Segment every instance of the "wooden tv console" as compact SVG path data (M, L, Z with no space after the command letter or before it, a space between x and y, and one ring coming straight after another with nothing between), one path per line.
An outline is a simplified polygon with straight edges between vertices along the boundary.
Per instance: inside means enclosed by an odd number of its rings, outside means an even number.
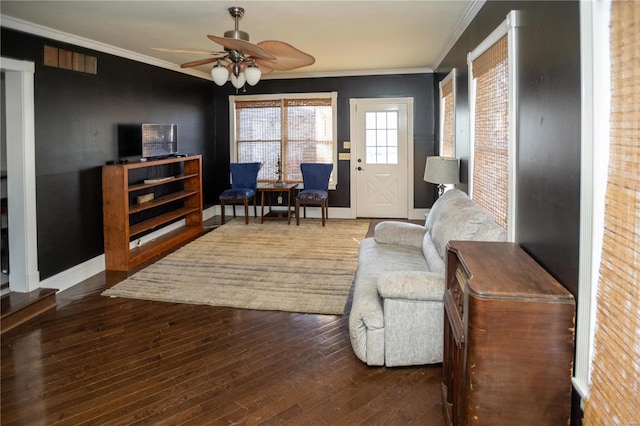
M202 234L202 162L200 154L138 163L107 165L102 168L103 214L104 244L106 270L127 271L143 262L168 251L177 245ZM181 220L185 222L172 230L144 244L130 248L131 242L151 232Z
M570 423L575 309L573 296L516 244L497 242L471 242L451 241L447 253L446 289L444 298L445 315L442 397L447 425L567 425Z

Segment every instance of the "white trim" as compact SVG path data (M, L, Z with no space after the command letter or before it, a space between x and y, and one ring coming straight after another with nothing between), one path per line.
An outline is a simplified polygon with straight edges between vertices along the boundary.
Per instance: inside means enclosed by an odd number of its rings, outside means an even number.
M600 1L582 0L580 4L582 99L581 125L581 190L579 284L577 309L575 372L572 380L574 387L584 400L588 397L591 377L594 337L596 325L596 297L603 238L605 198L609 158L610 76L609 37L610 1Z
M29 292L39 288L39 281L37 241L36 192L35 154L34 74L36 65L32 62L5 58L0 58L0 67L5 74L6 117L7 149L7 172L9 176L7 188L8 198L12 201L8 204L10 260L10 290L18 292Z
M260 80L288 79L309 78L346 77L357 76L393 75L433 73L433 68L427 67L422 68L387 69L369 70L356 70L334 71L285 72L265 74Z
M507 34L508 40L509 93L508 108L509 125L508 134L509 153L508 188L508 221L507 238L511 241L516 241L516 228L515 224L517 215L517 166L518 151L519 141L518 137L519 131L519 111L518 88L519 84L518 79L519 72L517 67L518 61L518 40L521 14L517 11L511 11L507 16L506 22L509 29Z
M40 282L40 287L57 289L59 291L64 291L85 280L95 275L105 271L105 258L104 253L100 255L82 263L74 266L66 270L46 279Z
M442 91L442 87L450 80L452 85L453 109L452 120L453 132L452 137L453 141L453 157L456 157L457 148L456 145L456 133L455 128L456 116L455 112L456 100L456 68L453 68L439 83L439 98L440 104L439 113L440 117L439 134L439 153L442 155L444 139L443 141L445 109L445 100Z
M517 176L517 157L519 122L519 112L517 71L518 45L518 29L522 24L521 12L517 11L510 11L503 22L467 56L469 87L470 120L469 173L469 196L473 199L473 178L475 131L475 103L476 81L473 77L473 61L503 37L507 36L509 76L508 111L509 122L508 135L508 147L509 151L508 168L508 186L507 237L509 241L516 241L516 233L515 224L517 200L516 182Z
M337 90L330 92L294 93L265 94L253 95L229 95L229 132L230 162L237 161L235 125L235 102L240 100L243 101L269 100L296 99L306 99L310 98L331 99L332 109L332 138L333 142L332 153L332 159L334 166L332 173L332 179L329 189L335 190L338 183L338 154L339 148L337 138L337 112L338 106L337 102L338 94Z
M462 19L458 22L451 35L432 67L434 69L438 69L443 60L450 51L472 21L485 4L486 0L475 0L470 3Z
M350 169L350 218L357 218L356 198L357 196L357 159L358 155L356 142L358 133L357 124L357 108L359 105L382 104L405 104L407 108L407 205L407 213L410 219L414 211L414 204L414 133L414 97L405 97L401 98L353 98L349 99L350 109L350 139L351 144Z

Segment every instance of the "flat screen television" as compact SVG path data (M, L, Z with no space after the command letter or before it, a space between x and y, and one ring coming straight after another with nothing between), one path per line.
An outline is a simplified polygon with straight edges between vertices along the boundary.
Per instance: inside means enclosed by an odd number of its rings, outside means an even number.
M118 155L120 159L135 157L152 158L163 157L167 157L178 153L177 148L177 124L155 124L146 123L142 124L118 124Z
M150 124L146 123L141 125L142 135L142 157L148 158L169 156L177 153L177 124Z

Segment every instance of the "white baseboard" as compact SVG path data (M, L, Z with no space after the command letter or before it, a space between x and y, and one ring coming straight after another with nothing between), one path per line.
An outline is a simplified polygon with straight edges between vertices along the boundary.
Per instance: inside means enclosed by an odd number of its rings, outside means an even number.
M103 254L66 270L60 273L39 282L39 286L42 288L52 288L61 291L65 290L105 270L105 258Z

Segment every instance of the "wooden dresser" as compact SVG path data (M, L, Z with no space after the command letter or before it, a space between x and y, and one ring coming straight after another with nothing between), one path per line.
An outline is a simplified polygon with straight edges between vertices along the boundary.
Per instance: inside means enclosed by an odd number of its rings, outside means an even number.
M571 409L571 380L573 363L575 307L573 296L516 244L499 242L473 242L451 241L447 253L447 287L444 299L445 309L444 350L442 395L447 425L569 425Z

